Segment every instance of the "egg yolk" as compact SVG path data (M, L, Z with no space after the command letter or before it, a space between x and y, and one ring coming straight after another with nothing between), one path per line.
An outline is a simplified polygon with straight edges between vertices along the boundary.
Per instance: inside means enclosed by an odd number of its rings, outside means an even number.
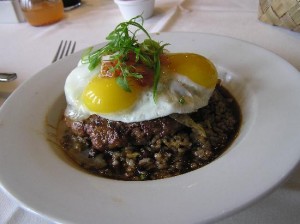
M135 102L140 94L141 89L133 82L129 83L131 88L131 92L127 92L118 85L115 78L107 77L101 77L95 76L89 83L86 87L82 94L82 100L87 108L93 112L102 113L109 113L121 111L130 108Z
M172 72L180 74L186 76L194 82L198 84L207 88L214 88L217 82L218 77L216 69L212 62L211 62L206 58L200 55L191 53L178 53L174 54L167 54L163 56L161 62L163 67Z

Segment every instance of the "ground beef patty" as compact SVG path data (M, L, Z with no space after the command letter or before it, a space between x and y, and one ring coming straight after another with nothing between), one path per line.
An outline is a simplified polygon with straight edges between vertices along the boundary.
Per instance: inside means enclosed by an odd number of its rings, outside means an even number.
M173 135L181 129L185 128L184 126L178 123L171 118L167 117L160 118L148 121L128 123L113 121L103 118L97 115L91 115L89 118L81 122L73 122L66 117L66 123L69 128L71 128L72 132L77 135L82 137L86 137L90 138L92 145L94 149L99 151L112 150L131 145L146 145L152 139L156 136L163 137Z
M151 180L164 178L179 175L199 168L209 163L219 156L231 143L236 136L238 132L241 121L241 116L238 104L230 94L221 86L217 86L207 106L188 116L196 123L201 125L205 131L206 137L200 136L198 132L186 126L179 123L169 116L148 121L129 123L118 122L112 121L93 115L81 122L73 122L67 119L65 121L67 128L64 136L61 141L64 150L74 161L87 170L98 175L111 178L123 180Z

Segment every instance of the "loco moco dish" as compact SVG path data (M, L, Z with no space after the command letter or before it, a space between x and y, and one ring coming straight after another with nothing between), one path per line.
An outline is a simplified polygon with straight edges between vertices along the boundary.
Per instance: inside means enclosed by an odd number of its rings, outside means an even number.
M154 41L138 21L143 18L139 16L125 22L121 23L107 37L108 43L103 47L94 51L90 49L84 54L78 65L69 75L66 80L64 89L67 103L67 107L64 114L64 122L66 129L61 141L64 150L74 161L87 170L100 176L123 180L152 180L175 176L197 169L209 163L219 156L230 144L237 134L241 120L239 108L236 102L226 89L221 86L217 70L212 62L203 56L192 53L182 53L168 52L165 48L169 45ZM145 32L146 37L142 42L138 42L135 35L139 31Z

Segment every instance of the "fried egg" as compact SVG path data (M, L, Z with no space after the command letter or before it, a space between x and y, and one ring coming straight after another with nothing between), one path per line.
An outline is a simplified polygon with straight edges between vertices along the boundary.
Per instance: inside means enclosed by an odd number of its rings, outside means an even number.
M131 92L124 91L117 83L115 77L107 77L99 76L101 69L101 64L91 72L88 68L88 64L79 63L77 67L70 73L66 80L64 89L67 103L67 108L65 112L65 116L78 121L88 118L91 114L96 114L104 118L115 121L130 122L138 122L166 116L175 113L191 113L208 104L209 99L213 92L218 78L217 71L213 63L203 56L191 53L175 53L173 54L164 54L161 64L161 73L159 82L157 88L157 98L154 100L152 87L143 87L133 80L129 80Z

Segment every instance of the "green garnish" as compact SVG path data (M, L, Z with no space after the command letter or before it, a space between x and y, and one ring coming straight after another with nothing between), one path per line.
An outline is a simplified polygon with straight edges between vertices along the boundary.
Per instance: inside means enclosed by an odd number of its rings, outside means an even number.
M147 31L143 27L143 17L139 15L126 22L120 23L106 38L109 42L103 47L95 51L90 48L82 55L82 63L88 63L90 71L94 69L103 61L102 56L109 56L109 61L117 62L109 71L113 73L117 71L120 72L120 76L118 76L116 80L118 85L126 91L131 93L131 89L128 81L128 77L132 77L136 79L142 79L143 75L134 71L134 65L128 65L127 63L129 54L135 54L135 63L139 62L154 70L153 89L154 100L156 101L157 95L157 88L160 77L161 70L160 63L160 56L163 52L164 48L167 44L162 45L152 39ZM139 31L142 31L147 37L142 43L138 43L136 36ZM140 19L141 20L141 24L136 21ZM136 30L131 31L131 27Z
M180 97L179 100L179 102L181 105L185 104L185 99L182 97Z

